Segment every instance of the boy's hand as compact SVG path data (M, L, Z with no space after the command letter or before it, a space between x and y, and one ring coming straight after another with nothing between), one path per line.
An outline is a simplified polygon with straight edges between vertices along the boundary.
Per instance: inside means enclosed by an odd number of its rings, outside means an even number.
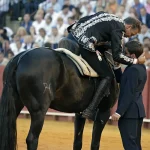
M114 121L118 121L121 116L119 114L115 113L112 115L112 120Z

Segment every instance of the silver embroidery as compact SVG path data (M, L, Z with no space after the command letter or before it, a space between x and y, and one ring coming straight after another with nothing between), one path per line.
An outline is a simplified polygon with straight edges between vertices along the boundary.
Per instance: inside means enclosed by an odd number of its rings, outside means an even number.
M120 54L120 58L122 58L126 61L128 62L132 62L134 61L130 58L122 54Z
M82 36L87 30L89 28L100 22L108 21L112 21L112 20L120 22L124 23L123 22L123 20L119 18L114 15L110 15L110 14L105 13L103 14L98 15L100 16L96 16L92 18L84 23L82 23L78 26L77 27L74 31L73 33L75 37L80 38L80 36Z
M88 39L85 35L82 37L81 38L81 42L85 43L89 41L89 37Z

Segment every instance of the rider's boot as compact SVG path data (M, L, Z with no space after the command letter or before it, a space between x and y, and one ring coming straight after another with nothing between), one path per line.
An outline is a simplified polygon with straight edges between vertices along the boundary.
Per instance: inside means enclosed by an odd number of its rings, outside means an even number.
M100 82L96 92L93 98L93 99L88 107L82 112L82 116L88 119L95 121L96 116L96 112L97 108L101 101L104 96L106 96L106 94L108 94L110 84L111 80L111 79L110 77L106 77L104 78L100 81Z

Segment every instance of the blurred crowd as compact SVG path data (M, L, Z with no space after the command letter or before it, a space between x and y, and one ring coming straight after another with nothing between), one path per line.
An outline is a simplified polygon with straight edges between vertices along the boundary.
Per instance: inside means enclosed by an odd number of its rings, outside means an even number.
M143 45L147 60L145 64L146 64L147 68L150 68L150 0L0 0L0 19L1 17L0 26L0 65L6 65L11 58L21 52L32 48L44 46L46 47L57 48L59 40L63 37L66 37L68 34L67 30L66 30L68 26L74 23L74 22L82 17L93 14L100 11L105 11L116 15L123 19L129 16L135 17L139 19L142 23L142 29L140 34L136 36L131 39L124 39L124 42L127 42L129 40L136 40L140 41ZM11 21L16 20L20 22L20 26L15 33L11 28L7 27L6 20L6 15L10 15Z

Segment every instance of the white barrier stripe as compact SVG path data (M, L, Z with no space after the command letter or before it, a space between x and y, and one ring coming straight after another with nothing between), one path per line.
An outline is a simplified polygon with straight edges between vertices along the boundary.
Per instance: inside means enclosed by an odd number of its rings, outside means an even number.
M69 117L73 117L76 115L73 113L68 113L54 112L47 112L46 115L55 116L60 116ZM21 114L29 114L29 112L27 111L23 111L25 110L21 111ZM147 122L150 123L150 119L144 119L143 122ZM108 119L111 119L111 115L110 118Z

